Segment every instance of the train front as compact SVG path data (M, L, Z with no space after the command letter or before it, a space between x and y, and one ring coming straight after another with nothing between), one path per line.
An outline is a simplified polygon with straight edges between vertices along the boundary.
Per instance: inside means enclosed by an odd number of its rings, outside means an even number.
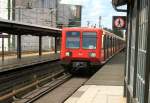
M76 69L82 68L93 65L99 65L100 63L100 56L101 48L99 40L100 40L100 36L98 36L98 30L94 29L90 29L74 28L66 28L62 30L62 35L61 52L61 58L62 64L70 67Z

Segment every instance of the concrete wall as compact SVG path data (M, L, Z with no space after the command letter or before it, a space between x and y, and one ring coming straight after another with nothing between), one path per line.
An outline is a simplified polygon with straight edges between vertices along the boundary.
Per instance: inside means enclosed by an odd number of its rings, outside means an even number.
M7 0L0 0L0 18L4 19L8 19L8 11L7 7L8 3Z
M71 5L63 4L59 4L58 9L59 7L58 12L58 22L59 24L63 24L65 26L70 26L71 24L76 25L76 22L78 25L78 22L74 21L77 19L75 18L81 18L81 8L82 10L81 6ZM71 22L70 19L71 20L73 20L72 24ZM79 27L80 25L81 27L81 23L79 23Z
M63 25L68 26L69 22L69 19L73 17L71 7L70 5L60 4L62 5L58 5L58 9L59 7L58 12L58 23L61 24L65 24Z
M8 4L7 0L0 0L0 19L8 19L8 8L7 10L8 6L7 8ZM8 49L8 40L6 37L4 40L4 50L7 51ZM2 38L0 38L0 51L2 51Z
M61 24L67 26L68 26L69 22L70 19L74 19L77 13L75 12L78 11L75 6L71 5L59 4L60 0L16 0L15 7L15 20L20 22L24 22L27 23L40 25L53 27L57 27L57 24ZM26 36L22 36L22 50L38 50L39 40L38 42L38 37ZM54 38L47 37L43 37L43 41L44 41L42 46L44 50L49 50L54 48L54 42L55 42Z
M56 0L16 0L15 15L15 19L16 21L23 22L27 23L40 25L47 26L56 27L56 20L55 11L52 9L49 8L55 8L56 4ZM39 49L39 37L27 36L22 36L22 50L29 50L38 51ZM44 51L45 50L50 50L52 46L50 45L54 45L54 41L52 42L51 42L52 38L48 37L43 37L42 41L43 40L44 41L42 45ZM52 43L53 44L48 44L51 43Z

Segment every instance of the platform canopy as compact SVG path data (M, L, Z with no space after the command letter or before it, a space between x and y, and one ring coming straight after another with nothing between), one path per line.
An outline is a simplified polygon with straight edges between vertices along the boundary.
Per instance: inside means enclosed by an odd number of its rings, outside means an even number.
M14 21L4 20L5 19L0 19L0 32L3 32L8 33L14 35L28 35L43 36L53 36L57 37L61 36L61 29L57 28L47 27L49 26L43 26L31 24L18 22Z
M112 0L112 4L116 7L117 6L121 6L127 4L128 1L132 1L130 0Z

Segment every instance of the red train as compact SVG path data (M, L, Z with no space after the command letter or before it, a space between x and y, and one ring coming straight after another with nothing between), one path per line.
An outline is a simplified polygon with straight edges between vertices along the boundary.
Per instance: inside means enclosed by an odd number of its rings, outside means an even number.
M70 70L77 69L85 67L94 66L100 65L104 63L111 57L116 53L123 49L124 47L124 43L125 43L124 39L109 32L102 29L96 28L85 28L77 27L75 28L63 28L62 30L62 34L61 51L60 56L62 65L69 69Z

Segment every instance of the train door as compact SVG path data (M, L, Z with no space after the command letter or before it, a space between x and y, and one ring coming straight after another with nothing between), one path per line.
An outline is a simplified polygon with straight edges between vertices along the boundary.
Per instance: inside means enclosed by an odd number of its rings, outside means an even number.
M101 60L104 61L107 59L107 45L106 41L107 43L106 35L104 34L102 35L101 48Z

